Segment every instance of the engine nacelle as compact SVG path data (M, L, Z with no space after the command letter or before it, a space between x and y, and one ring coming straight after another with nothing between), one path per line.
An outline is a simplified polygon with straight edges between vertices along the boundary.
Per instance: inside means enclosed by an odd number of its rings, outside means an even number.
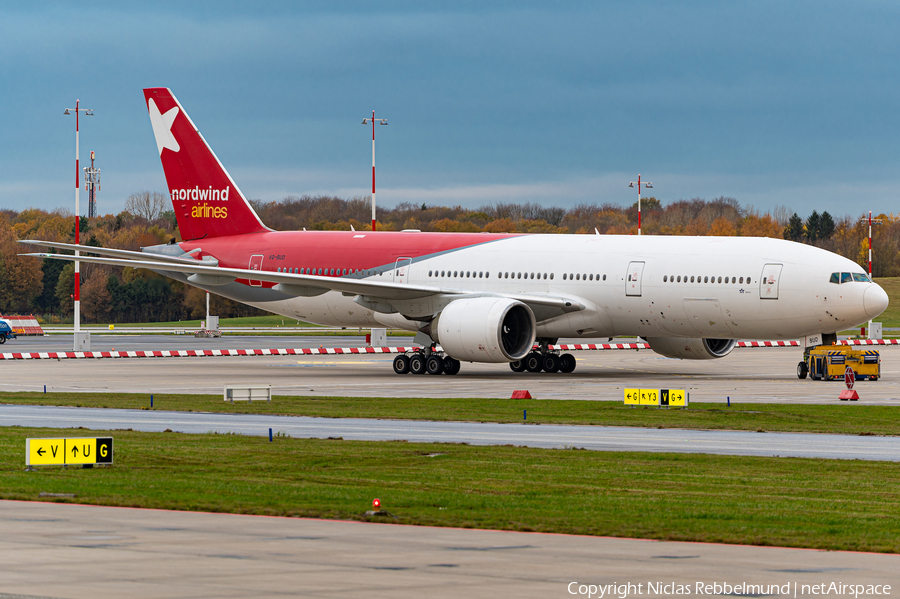
M735 347L736 341L732 339L679 338L665 337L667 338L648 338L647 341L653 351L664 356L673 358L698 360L707 359L717 359L728 355Z
M448 304L432 323L430 333L447 354L457 359L466 361L495 363L510 362L521 359L531 351L536 337L536 324L534 314L528 306L518 301L506 298L482 297L455 300Z

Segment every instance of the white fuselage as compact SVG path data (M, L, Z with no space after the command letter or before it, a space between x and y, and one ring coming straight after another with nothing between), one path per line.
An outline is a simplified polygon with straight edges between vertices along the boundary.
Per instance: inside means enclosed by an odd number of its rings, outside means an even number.
M568 235L532 235L506 239L431 256L414 257L411 264L402 261L367 279L429 285L461 292L556 294L577 298L587 309L543 319L537 312L538 338L578 337L593 338L619 336L720 338L725 339L789 339L852 328L880 313L886 305L886 294L878 285L864 280L838 284L829 282L832 273L865 273L860 266L838 255L803 244L765 238ZM357 304L353 297L331 291L319 296L250 303L268 311L324 325L353 327L388 326L416 330L420 325L398 314L376 313ZM429 305L409 308L427 313Z

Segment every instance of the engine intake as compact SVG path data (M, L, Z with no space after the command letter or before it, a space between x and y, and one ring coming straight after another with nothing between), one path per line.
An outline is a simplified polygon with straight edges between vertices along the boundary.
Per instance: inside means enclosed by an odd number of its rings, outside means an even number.
M648 338L647 341L653 351L667 357L698 360L707 359L716 359L724 357L732 351L736 344L736 340L728 339L682 338L669 338Z
M430 333L448 355L460 360L493 363L510 362L521 359L531 351L536 337L536 321L533 313L528 306L518 301L506 298L483 297L456 300L447 305L432 324Z

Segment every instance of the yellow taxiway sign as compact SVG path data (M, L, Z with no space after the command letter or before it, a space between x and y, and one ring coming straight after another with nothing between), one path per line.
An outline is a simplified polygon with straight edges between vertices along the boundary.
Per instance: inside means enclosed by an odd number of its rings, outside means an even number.
M113 460L113 438L51 438L49 439L26 439L26 465L73 465L96 464L111 464Z

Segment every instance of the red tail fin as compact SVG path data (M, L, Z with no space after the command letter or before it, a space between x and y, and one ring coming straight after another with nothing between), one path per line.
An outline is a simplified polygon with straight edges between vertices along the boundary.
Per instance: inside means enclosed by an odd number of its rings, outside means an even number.
M144 88L144 94L178 224L183 239L188 240L269 231L255 212L181 106L168 88Z

